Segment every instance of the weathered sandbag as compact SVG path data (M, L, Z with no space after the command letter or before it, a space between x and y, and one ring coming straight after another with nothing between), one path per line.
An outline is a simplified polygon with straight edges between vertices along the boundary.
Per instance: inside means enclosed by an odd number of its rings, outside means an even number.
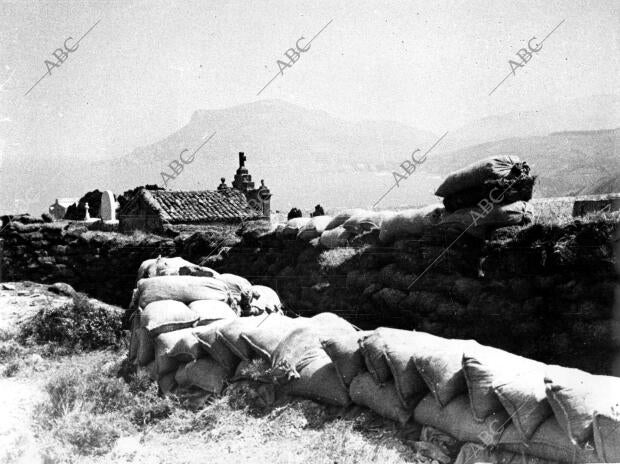
M488 212L483 211L480 207L461 209L449 214L444 215L436 226L441 229L447 228L462 231L466 230L468 234L476 236L480 235L489 229L529 223L533 217L533 207L529 203L522 201L518 201L513 203L505 205L496 205Z
M224 283L231 294L237 301L240 301L241 295L246 295L251 292L252 284L248 280L243 277L233 274L227 273L219 274L217 279Z
M270 361L272 354L283 339L294 329L305 323L308 324L309 318L292 318L279 314L274 313L269 315L255 327L242 333L241 336L258 356Z
M139 290L135 287L132 291L132 295L131 300L128 306L129 311L130 310L135 310L139 308L139 296L140 298Z
M178 385L182 387L197 387L207 392L214 394L220 394L230 373L216 361L209 357L204 357L181 366L176 370L175 379Z
M365 406L372 410L381 416L395 421L404 424L411 418L411 411L403 407L398 397L394 383L391 381L387 382L382 385L377 384L368 372L363 372L354 377L350 385L349 392L351 398L354 403L360 405Z
M299 377L301 369L317 357L327 356L321 345L321 339L349 333L355 333L355 328L345 320L331 313L322 313L311 318L309 325L303 325L291 331L278 345L271 357L273 376L283 383Z
M155 276L161 276L180 275L180 269L184 267L187 268L192 268L196 266L195 264L188 261L180 257L176 257L166 258L158 257L155 262ZM213 277L213 274L207 276L209 277Z
M281 235L284 238L296 238L301 228L309 222L311 218L307 217L299 217L288 220L286 224L282 230Z
M167 355L160 351L156 347L155 354L155 359L157 374L157 378L159 379L167 374L175 372L181 363L174 358Z
M384 219L381 225L379 240L384 243L390 243L398 239L405 238L414 235L421 235L427 227L439 223L445 213L444 207L439 204L434 204L422 208L399 211L393 215Z
M198 317L197 325L207 325L217 320L233 318L237 316L235 312L226 302L215 300L198 300L189 303L189 307Z
M144 308L150 303L163 300L173 300L184 303L188 303L198 300L211 300L228 301L229 297L229 293L226 284L219 279L207 277L183 276L158 276L138 281L138 288L140 292L140 307Z
M206 353L217 362L229 371L234 370L239 363L240 358L232 352L226 343L218 335L218 329L230 323L236 319L223 319L214 322L206 326L200 326L195 328L192 332Z
M131 317L130 338L128 358L132 362L136 360L138 351L138 342L137 331L140 327L139 316L139 312L134 312Z
M155 349L153 337L145 328L139 327L135 332L137 347L135 363L139 366L145 366L155 359Z
M176 387L175 374L176 371L173 371L159 377L158 381L158 385L161 393L165 396L173 392Z
M323 247L330 249L346 246L350 237L352 237L352 233L348 231L341 226L332 229L326 230L322 233L320 237L319 242Z
M453 464L495 463L508 464L557 464L557 460L549 460L510 451L487 448L485 445L469 442L462 446Z
M476 421L471 412L468 399L466 394L458 396L443 407L438 403L432 394L427 394L414 410L414 418L416 422L437 428L449 434L463 442L473 442L482 443L488 446L496 444L499 440L505 425L509 420L507 413L503 411L490 416L483 422Z
M365 213L365 210L357 208L358 209L352 209L344 211L338 214L332 218L325 228L326 232L327 231L340 227L349 219L353 216Z
M505 410L508 412L515 427L524 442L528 441L542 423L552 415L552 411L547 399L544 384L544 374L542 378L536 371L531 375L527 372L522 372L517 375L494 375L493 388Z
M558 366L550 366L545 377L545 385L547 397L558 423L567 434L572 443L582 447L593 440L593 417L595 412L602 413L609 413L620 408L620 378L600 375L593 375L577 369L566 368Z
M512 174L517 175L526 170L529 172L529 167L516 156L505 155L501 155L483 159L473 163L448 175L435 192L436 196L444 197L472 187L484 184L487 181L496 180L507 177Z
M138 372L142 370L142 371L146 373L150 380L155 381L159 380L158 379L157 364L155 360L154 359L147 364L143 366L138 366Z
M282 303L279 297L275 291L269 287L261 285L253 285L251 289L252 294L252 298L250 302L250 307L259 311L259 314L266 313L280 313L283 309Z
M498 379L521 375L525 375L534 379L538 382L544 395L544 376L547 365L491 347L479 345L473 350L466 350L463 355L462 362L463 371L467 385L473 414L476 419L482 421L491 414L504 408L493 387L493 382Z
M223 341L230 351L242 360L247 360L252 357L253 351L245 339L241 337L242 334L258 326L269 315L266 314L258 316L239 317L224 325L217 329L218 340Z
M614 411L605 413L595 413L593 419L593 432L596 451L601 461L609 463L616 462L620 462L620 408Z
M349 405L351 402L348 391L342 386L335 369L328 356L324 352L320 355L315 357L301 368L299 377L286 384L283 390L287 394L311 399L320 402L344 407Z
M198 338L194 335L196 328L187 328L179 330L165 333L158 335L155 339L156 350L161 353L176 359L181 362L186 363L205 355Z
M320 236L325 231L326 227L332 219L332 216L323 215L321 216L315 216L310 219L307 223L302 226L297 235L297 238L304 241L309 241Z
M380 385L384 383L392 377L385 353L386 349L386 338L390 338L394 340L401 337L408 339L411 335L411 331L406 331L398 329L385 328L381 327L360 338L358 343L367 369L376 383Z
M343 228L354 234L359 234L373 230L380 229L384 219L396 214L391 211L369 211L361 210L361 211L353 215L342 224Z
M148 259L143 261L140 265L137 274L136 282L138 282L144 278L148 278L152 277L156 275L156 266L157 258Z
M178 301L172 300L160 300L148 304L140 313L140 326L148 330L153 337L163 333L190 327L198 320L198 316L186 305Z
M333 362L335 368L345 388L349 388L353 378L365 370L364 359L359 344L359 340L370 333L369 331L360 331L321 339L321 346Z
M500 439L498 448L521 454L534 456L549 460L570 463L589 463L600 462L594 450L584 450L571 443L566 434L559 425L555 418L551 417L540 425L529 441L525 443L521 440L521 436L513 424L507 426Z

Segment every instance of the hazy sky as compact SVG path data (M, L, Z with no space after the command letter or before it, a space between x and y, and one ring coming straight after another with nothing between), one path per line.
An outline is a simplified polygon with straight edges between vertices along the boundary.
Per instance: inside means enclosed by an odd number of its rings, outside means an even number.
M118 156L129 153L137 146L155 142L186 124L194 110L220 108L262 99L276 98L350 119L389 119L439 133L487 115L540 107L561 100L599 94L618 94L620 10L618 1L371 1L252 1L115 1L2 1L1 8L0 131L2 157L87 157ZM488 93L510 70L508 62L533 35L540 40L565 18L565 22L549 37L537 55L489 97ZM302 35L308 40L333 18L333 22L316 38L308 52L259 96L255 95L278 70L276 62ZM101 20L60 67L54 69L27 96L23 95L47 70L44 62L69 36L76 40L97 21Z

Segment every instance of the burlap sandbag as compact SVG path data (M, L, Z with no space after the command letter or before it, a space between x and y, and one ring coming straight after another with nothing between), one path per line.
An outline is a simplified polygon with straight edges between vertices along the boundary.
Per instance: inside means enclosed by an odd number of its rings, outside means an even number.
M198 300L189 303L189 308L196 313L198 317L197 326L203 325L207 325L217 320L233 318L237 316L235 312L226 302L214 300Z
M162 395L166 396L173 392L177 385L175 379L175 371L172 371L158 378L158 385Z
M571 443L566 434L559 425L555 418L551 417L541 424L528 442L524 443L521 439L521 435L517 430L515 426L511 424L507 426L502 435L498 445L499 449L507 450L515 453L539 457L545 459L573 464L580 463L589 463L600 462L594 450L584 450Z
M215 278L207 277L183 276L159 276L146 279L143 279L138 282L138 288L140 292L140 307L144 308L150 303L163 300L173 300L184 303L188 303L198 300L211 300L228 301L230 296L227 287L225 283Z
M236 319L222 319L205 326L196 327L192 332L206 353L217 362L225 368L229 370L233 369L239 364L240 358L230 350L228 346L218 335L218 329L230 323Z
M282 230L281 235L284 238L296 238L298 233L305 224L309 222L311 218L307 217L299 217L288 220L286 224Z
M370 330L339 335L334 337L324 338L321 339L321 346L331 359L344 387L348 389L353 379L365 369L364 359L359 344L359 340L365 336L370 334Z
M226 380L233 374L210 357L204 357L181 366L176 370L175 379L178 385L182 387L197 387L207 392L214 394L221 394Z
M547 399L544 383L544 373L542 376L535 372L531 375L527 372L523 372L516 375L494 376L493 388L505 410L508 412L515 427L524 442L528 441L540 425L553 414Z
M131 317L130 339L129 348L128 359L133 362L136 360L138 351L138 342L137 331L140 327L139 312L135 310Z
M137 347L135 363L139 366L145 366L155 360L155 348L153 336L144 327L140 327L135 331L136 343Z
M155 339L155 343L157 352L170 357L174 358L178 361L186 363L205 355L200 343L194 334L195 328L187 328L158 335Z
M325 215L312 217L307 223L302 226L297 235L297 238L304 241L309 241L320 236L325 231L326 227L332 219L332 217Z
M593 419L593 433L596 451L601 461L609 463L616 462L620 462L620 408L612 412L602 413L595 412Z
M498 443L504 427L509 423L509 417L505 411L499 412L489 417L483 422L476 421L471 412L468 399L466 394L458 396L443 407L438 403L432 394L427 394L414 410L414 418L416 422L426 425L430 425L451 435L460 441L482 443L488 446Z
M340 227L349 219L353 216L358 215L365 212L365 210L357 208L359 209L353 209L344 211L338 214L332 218L325 228L326 231L332 230L336 228Z
M354 234L359 234L373 230L380 229L382 224L385 219L390 217L396 213L389 211L368 211L362 210L352 216L342 224L343 228Z
M269 287L261 285L253 285L251 289L251 295L250 308L258 310L259 314L266 313L278 313L282 312L283 308L282 302L276 292Z
M550 366L544 379L547 397L558 423L567 434L571 442L581 447L593 442L593 417L595 412L602 413L609 413L620 407L620 378L590 374L580 370L554 366Z
M285 383L295 378L299 378L301 369L319 355L326 355L321 345L321 339L349 333L355 333L355 328L345 320L330 313L323 313L312 318L309 323L292 330L278 345L271 356L272 372L279 382Z
M153 258L145 260L141 263L137 272L136 282L138 282L144 278L148 278L152 277L156 275L156 266L157 258Z
M349 405L351 402L348 391L342 385L338 378L335 368L328 356L323 352L317 352L312 358L308 358L306 363L300 369L299 376L288 383L283 387L283 391L289 395L298 396L311 399L320 402L344 407Z
M246 361L252 357L253 351L245 339L241 337L242 334L258 326L269 315L265 314L258 316L239 317L224 325L218 328L217 333L218 339L224 342L228 349L239 358Z
M241 295L249 295L251 291L252 285L248 280L243 277L233 274L227 273L217 275L217 279L224 283L232 296L238 303L241 299Z
M140 313L140 325L147 330L154 336L164 333L193 326L199 317L186 305L180 302L173 300L160 300L148 304Z
M463 355L462 362L463 371L467 385L473 414L476 419L482 421L491 414L504 408L494 389L493 384L495 380L520 375L531 377L543 387L544 374L547 366L542 363L518 356L496 348L479 345L473 350L466 350Z
M341 226L340 226L333 229L324 231L320 236L319 243L324 247L330 249L347 246L348 240L352 237L352 233L348 231Z
M208 277L214 277L217 273L207 268L203 268L180 257L173 257L171 258L158 258L155 262L155 274L150 276L161 276L184 275L193 275L190 270L197 269L202 269L201 275Z
M281 341L294 329L311 320L308 318L292 318L279 314L274 313L269 315L255 327L242 333L241 336L258 356L263 358L268 361L271 361L271 356Z
M479 345L473 340L443 339L436 337L435 342L426 349L418 351L414 356L415 366L440 406L445 406L454 398L468 390L462 368L462 359L464 351Z
M490 157L473 163L448 175L435 192L436 196L444 197L485 183L485 181L496 180L507 177L512 173L516 174L516 169L520 172L527 167L517 156L500 155L498 156Z
M354 377L350 385L349 393L353 402L359 405L367 407L381 416L395 421L404 424L411 418L412 412L403 407L398 397L394 383L390 380L382 385L377 384L368 372L363 372Z
M557 464L556 460L543 459L535 456L530 456L520 453L514 453L510 451L488 448L484 445L476 443L468 442L462 446L453 464L466 464L489 463L514 464Z
M439 223L445 212L444 206L438 204L434 204L426 207L415 209L410 209L396 212L393 216L384 219L381 225L379 240L384 243L390 243L396 240L408 237L414 235L421 235L427 227Z

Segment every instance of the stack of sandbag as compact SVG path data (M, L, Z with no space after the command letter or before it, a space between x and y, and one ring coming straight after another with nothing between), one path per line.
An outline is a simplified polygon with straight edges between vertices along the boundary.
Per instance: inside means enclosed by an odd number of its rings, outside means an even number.
M143 278L168 275L190 275L208 277L215 277L219 275L216 271L207 267L197 265L186 260L180 257L164 258L160 256L158 258L148 259L142 262L138 270L136 282Z
M489 229L531 222L532 212L527 203L531 198L535 179L530 173L530 169L526 162L522 162L517 156L504 155L487 158L471 164L449 175L434 193L442 198L446 211L441 223L442 227L459 231L465 231L475 236L483 236Z
M286 239L292 239L296 238L302 228L309 222L310 222L311 218L307 217L299 217L288 220L284 226L281 230L276 229L276 234Z
M445 214L445 208L439 204L437 204L415 209L411 209L399 211L385 218L381 224L379 238L382 243L390 243L396 240L412 236L422 235L424 231L430 227L439 223Z
M346 246L357 236L381 229L382 223L394 213L389 211L369 211L361 209L353 209L342 212L335 216L325 225L324 229L320 235L319 242L322 246L329 249Z
M465 208L474 208L479 201L490 196L497 197L503 196L502 204L508 204L518 201L529 201L532 197L532 192L536 177L530 176L530 169L526 162L522 162L518 156L500 155L480 160L450 174L437 189L435 195L443 197L446 210L450 212Z
M301 227L297 235L297 238L304 241L309 241L315 238L320 237L322 233L326 230L327 225L331 222L332 216L322 215L320 216L314 216Z

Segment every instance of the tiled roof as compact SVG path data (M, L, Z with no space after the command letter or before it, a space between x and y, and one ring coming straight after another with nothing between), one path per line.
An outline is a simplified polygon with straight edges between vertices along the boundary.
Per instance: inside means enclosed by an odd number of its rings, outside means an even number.
M232 221L246 219L256 219L262 216L251 209L244 194L236 189L229 189L225 191L180 191L150 190L142 189L140 193L146 201L156 210L163 221L172 224L187 224L217 221Z

